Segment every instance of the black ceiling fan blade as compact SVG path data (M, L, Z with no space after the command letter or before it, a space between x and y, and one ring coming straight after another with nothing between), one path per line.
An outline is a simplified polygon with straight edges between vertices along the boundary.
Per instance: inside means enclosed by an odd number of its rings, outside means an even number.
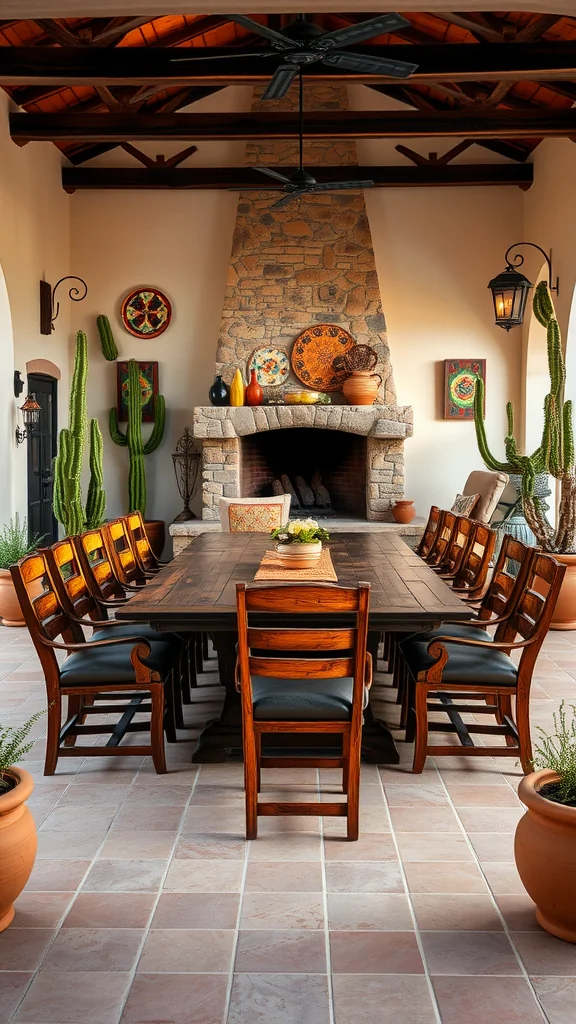
M276 70L272 78L261 97L263 101L270 100L279 99L285 96L293 82L299 73L299 66L292 64L281 64Z
M273 203L269 208L270 210L282 208L289 204L293 199L297 198L304 193L305 190L296 189L285 196Z
M334 48L354 44L369 38L411 27L410 21L398 14L392 12L327 33L313 42L313 49Z
M291 180L284 175L270 168L262 166L253 166L252 169L280 181L284 184L292 184Z
M251 53L243 52L237 52L232 49L227 53L209 57L203 56L171 57L171 62L179 62L228 60L232 57L236 59L248 57L276 56L278 55L263 50ZM188 50L201 49L198 47L189 47Z
M302 43L292 39L262 24L247 16L234 14L228 14L224 16L229 20L241 25L250 31L263 37L271 41L276 46L284 50L294 50L302 48Z
M359 180L357 181L346 181L319 183L310 186L307 190L309 192L327 191L336 190L359 189L369 188L374 186L374 182L366 180Z
M401 61L394 61L387 58L376 58L366 55L347 52L337 52L322 55L322 63L360 73L372 74L401 79L407 78L417 70L419 66Z

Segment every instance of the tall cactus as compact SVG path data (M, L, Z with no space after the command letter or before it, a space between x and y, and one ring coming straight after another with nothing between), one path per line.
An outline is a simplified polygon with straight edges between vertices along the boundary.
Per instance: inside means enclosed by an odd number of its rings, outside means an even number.
M100 314L97 318L97 326L100 338L102 352L107 361L113 361L117 359L118 355L118 350L114 340L111 326L108 317Z
M162 395L156 396L154 426L148 441L144 443L142 437L142 401L139 368L136 360L130 360L129 364L127 386L127 413L128 421L125 435L119 430L116 407L110 409L110 431L113 441L119 445L128 447L130 457L128 490L129 488L129 511L140 511L145 518L147 497L146 483L145 456L153 452L159 445L163 437L165 425L165 401Z
M54 461L54 476L53 509L57 520L62 523L67 536L79 534L85 529L100 525L104 516L106 497L103 489L102 438L97 420L90 420L90 478L87 509L82 505L81 478L87 427L86 385L88 372L87 339L85 333L80 331L76 335L76 353L69 400L69 426L60 431L57 456Z
M559 327L548 286L544 281L536 286L533 303L534 314L547 332L548 363L550 378L550 391L544 400L544 424L540 446L530 455L520 455L514 435L513 409L511 403L507 403L508 433L505 439L506 461L498 461L488 448L483 417L484 393L483 382L479 380L476 387L474 413L478 446L482 457L488 468L522 475L522 501L525 517L539 544L547 550L559 553L574 553L576 538L576 481L574 439L572 415L572 402L564 399L566 373ZM560 500L557 529L553 528L547 519L541 501L534 493L536 475L547 473L560 481Z

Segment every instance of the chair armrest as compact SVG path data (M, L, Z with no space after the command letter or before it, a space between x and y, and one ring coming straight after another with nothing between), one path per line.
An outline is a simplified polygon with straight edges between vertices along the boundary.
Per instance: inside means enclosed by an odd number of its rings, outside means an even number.
M145 646L148 650L144 657L151 653L151 648L148 640L139 636L104 639L90 642L74 643L59 643L39 635L40 642L44 645L51 648L69 651L84 651L102 647L109 647L115 645L130 643L132 647L136 644Z
M500 642L479 640L468 638L462 638L446 636L434 637L427 648L428 653L432 654L431 649L434 644L442 645L445 643L455 644L464 646L484 648L488 650L501 650L506 652L517 649L522 649L530 645L535 642L536 636L522 641L504 643Z
M373 661L372 654L367 651L366 654L365 666L364 685L367 691L371 688L373 680Z

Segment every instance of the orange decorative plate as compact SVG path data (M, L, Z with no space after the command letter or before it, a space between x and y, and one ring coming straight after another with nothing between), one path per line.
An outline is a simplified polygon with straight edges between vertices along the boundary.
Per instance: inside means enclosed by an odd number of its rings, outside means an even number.
M323 391L338 391L349 375L349 371L341 365L341 357L356 344L351 335L336 324L317 324L302 332L295 341L291 356L292 369L300 381L309 387Z

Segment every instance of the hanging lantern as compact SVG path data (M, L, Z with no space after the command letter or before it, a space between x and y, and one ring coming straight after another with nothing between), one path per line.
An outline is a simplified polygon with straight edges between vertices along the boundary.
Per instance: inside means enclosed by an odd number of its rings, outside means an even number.
M18 445L22 443L30 433L33 433L39 425L40 419L41 407L36 400L36 395L32 393L27 396L23 406L19 408L23 418L24 430L21 430L18 426L16 429L16 441Z
M512 328L522 325L527 302L528 293L533 284L524 275L508 265L505 270L490 281L488 286L492 293L496 325L508 331Z

